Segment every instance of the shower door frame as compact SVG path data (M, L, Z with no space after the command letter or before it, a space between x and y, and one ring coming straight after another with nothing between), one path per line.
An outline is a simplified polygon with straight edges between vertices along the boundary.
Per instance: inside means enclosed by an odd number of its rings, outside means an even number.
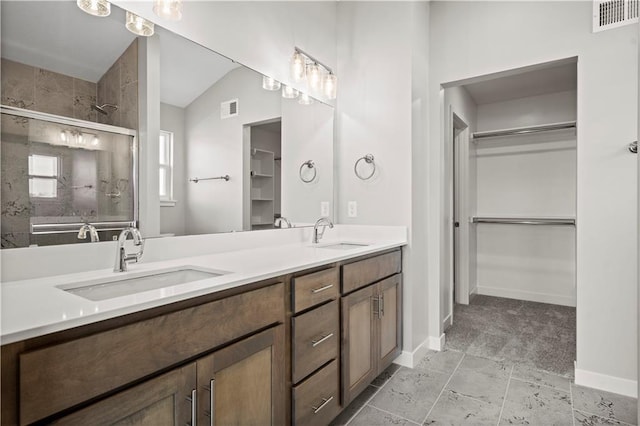
M138 172L139 168L138 159L139 155L138 146L138 132L133 129L93 122L26 109L4 105L0 105L0 114L6 114L60 124L122 135L132 137L132 172L133 194L133 220L120 222L123 226L138 225L139 217L138 192ZM104 222L109 227L104 229L99 228L99 230L112 230L115 222ZM63 227L67 224L55 224ZM96 225L102 222L95 222ZM68 224L74 226L77 224Z

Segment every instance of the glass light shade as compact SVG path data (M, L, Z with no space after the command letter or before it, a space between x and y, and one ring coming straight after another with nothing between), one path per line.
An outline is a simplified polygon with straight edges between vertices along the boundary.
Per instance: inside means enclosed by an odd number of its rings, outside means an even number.
M299 94L298 90L286 85L282 85L282 97L288 99L295 99Z
M306 71L306 61L305 56L298 52L294 52L294 53L291 59L291 75L293 79L297 82L304 80Z
M313 103L314 101L308 94L302 93L299 98L298 101L299 104L304 105L309 105Z
M263 89L271 91L276 91L280 89L281 87L281 83L271 77L265 76L263 76L263 80L262 85Z
M110 7L110 3L106 0L77 0L77 6L82 10L87 13L95 16L104 17L109 16L111 11Z
M175 21L179 21L182 17L182 12L183 4L182 0L155 0L153 8L154 13L158 16L165 19Z
M321 66L316 63L312 63L307 68L307 76L309 88L314 91L318 92L322 90L323 81L322 76L322 70Z
M327 98L332 100L336 99L337 93L337 78L334 74L330 73L325 76L324 81L324 93Z
M133 33L137 35L148 37L154 35L154 24L151 22L128 11L126 13L126 28Z

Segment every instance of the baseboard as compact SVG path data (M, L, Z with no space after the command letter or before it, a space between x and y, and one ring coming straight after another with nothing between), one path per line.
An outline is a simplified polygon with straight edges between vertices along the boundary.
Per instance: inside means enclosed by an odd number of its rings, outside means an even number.
M452 325L452 315L450 314L443 320L442 327L443 327L442 330L445 330Z
M636 381L602 374L576 368L575 371L575 384L582 386L601 390L631 397L636 398L638 397L638 382Z
M402 351L400 355L393 361L393 363L410 368L414 368L427 353L430 350L442 350L438 348L444 347L444 334L439 338L429 337L424 341L413 351Z
M567 296L544 293L531 292L527 291L483 286L477 286L477 294L491 296L515 299L544 303L548 303L576 307L576 301L575 296Z

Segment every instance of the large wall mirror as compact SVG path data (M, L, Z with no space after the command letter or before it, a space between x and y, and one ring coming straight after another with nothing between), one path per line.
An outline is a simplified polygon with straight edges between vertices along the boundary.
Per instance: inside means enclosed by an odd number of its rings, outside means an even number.
M70 1L2 1L2 61L2 248L78 243L91 240L77 238L81 226L87 222L96 228L99 241L111 240L123 228L135 222L144 228L145 215L138 216L138 204L148 190L158 194L158 206L147 206L159 219L159 229L147 236L167 236L272 229L275 223L306 227L322 215L330 216L333 208L333 108L311 98L284 98L281 91L263 84L263 75L156 25L154 37L148 39L138 38L125 28L125 11L112 4L110 16L102 18L88 15ZM138 163L153 164L141 173L154 173L154 179L141 179L152 184L140 187L136 168ZM139 129L155 122L157 140L146 140ZM158 120L151 120L141 111L159 110ZM160 103L159 108L145 108L151 98ZM149 158L135 158L140 151ZM145 91L157 91L153 97Z

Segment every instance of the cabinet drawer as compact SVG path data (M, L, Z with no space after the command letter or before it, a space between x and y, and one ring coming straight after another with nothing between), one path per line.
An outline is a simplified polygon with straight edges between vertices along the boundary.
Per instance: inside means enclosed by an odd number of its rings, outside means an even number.
M337 267L332 268L294 278L292 287L293 299L293 311L296 313L331 299L336 299L338 295L339 279L339 271Z
M292 319L293 353L292 367L293 371L293 382L296 383L330 360L338 357L339 333L339 304L336 300Z
M293 414L294 424L307 426L316 425L327 425L338 414L339 408L339 385L338 362L334 360L304 382L293 388Z
M242 336L248 335L257 330L278 322L282 322L284 318L284 287L282 283L270 286L211 302L60 344L24 353L19 356L19 390L20 424L30 423L145 377Z
M342 293L345 294L397 273L401 272L401 251L397 250L392 252L348 264L342 265Z

